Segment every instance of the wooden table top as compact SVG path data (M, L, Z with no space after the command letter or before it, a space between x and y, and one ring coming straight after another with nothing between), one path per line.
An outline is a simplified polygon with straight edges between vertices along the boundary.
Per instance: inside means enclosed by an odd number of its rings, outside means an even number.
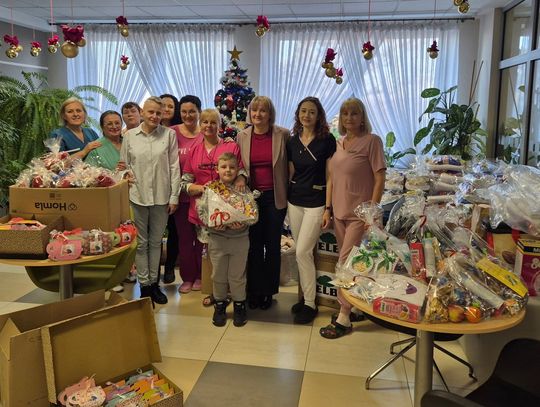
M29 259L12 259L0 258L0 263L11 265L27 267L42 267L59 266L83 263L103 259L109 257L124 251L128 249L132 245L124 245L126 246L117 247L113 248L110 252L103 254L99 255L83 256L77 259L72 260L60 261L55 261L48 259L41 259L37 260ZM136 244L134 241L132 244Z
M433 332L455 334L479 334L496 332L505 330L517 325L525 318L525 308L516 315L512 316L506 316L494 318L477 323L470 323L466 321L458 323L413 323L392 318L378 314L373 311L372 305L365 302L354 296L346 289L341 288L344 298L355 307L364 312L374 316L379 319L398 325L418 330Z

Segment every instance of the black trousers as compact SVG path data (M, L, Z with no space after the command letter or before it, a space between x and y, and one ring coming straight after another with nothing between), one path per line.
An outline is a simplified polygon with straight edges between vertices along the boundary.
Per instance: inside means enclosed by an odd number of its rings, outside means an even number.
M257 200L259 211L259 219L258 223L250 227L249 234L250 245L248 254L247 277L247 289L248 297L265 296L273 295L279 293L280 269L281 237L284 219L286 214L286 208L278 210L275 206L274 195L274 190L264 191Z
M178 247L178 239L174 215L169 215L167 225L168 236L167 239L167 256L165 262L165 270L174 270L179 252Z

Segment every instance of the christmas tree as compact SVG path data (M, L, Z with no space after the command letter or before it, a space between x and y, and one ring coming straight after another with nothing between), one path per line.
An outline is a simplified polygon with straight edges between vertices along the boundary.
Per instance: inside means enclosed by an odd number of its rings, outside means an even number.
M216 108L220 111L222 120L222 137L230 137L234 139L239 131L245 128L247 112L247 107L255 95L254 91L249 85L247 70L242 68L239 63L239 56L242 51L238 51L235 46L232 51L228 51L231 55L229 67L220 81L224 88L217 91L214 100Z

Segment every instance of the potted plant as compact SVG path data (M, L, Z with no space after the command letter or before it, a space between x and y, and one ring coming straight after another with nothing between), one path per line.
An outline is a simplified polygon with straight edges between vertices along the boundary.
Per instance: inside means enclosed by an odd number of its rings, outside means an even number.
M388 167L394 167L398 160L399 160L405 156L411 154L416 154L416 150L413 148L409 148L403 151L391 152L395 144L396 138L394 132L390 132L386 134L385 139L384 154L386 163Z
M79 86L71 90L55 88L49 88L46 77L39 73L33 73L22 72L23 77L22 81L8 76L0 75L0 110L2 114L0 118L0 141L2 145L0 152L0 207L4 207L7 202L8 185L12 185L19 173L31 159L43 153L45 149L43 140L49 137L50 132L59 126L59 116L61 104L69 97L77 97L86 102L93 102L93 98L80 95L83 92L101 95L113 103L117 103L116 97L101 87L92 85ZM98 128L97 123L89 117L89 122ZM93 107L85 103L88 109Z
M454 155L466 160L471 159L473 155L485 155L487 132L480 128L480 123L476 116L478 107L476 102L460 105L454 102L455 92L458 86L454 86L443 92L436 88L430 88L422 90L421 97L429 100L427 108L420 117L419 122L426 114L430 119L427 126L420 129L416 134L414 140L415 147L422 142L425 138L429 137L429 143L423 148L422 153L427 154L433 150L433 154L446 155Z

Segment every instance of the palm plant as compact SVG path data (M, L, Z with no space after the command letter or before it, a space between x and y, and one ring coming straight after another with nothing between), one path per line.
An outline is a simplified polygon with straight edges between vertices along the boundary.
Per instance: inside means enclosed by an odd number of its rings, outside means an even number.
M72 89L49 88L47 80L43 74L22 72L23 79L19 80L8 76L0 75L0 110L2 114L0 118L0 142L2 146L0 153L0 207L6 206L8 185L12 185L19 173L31 159L43 153L45 149L43 141L48 138L51 131L60 125L59 120L60 108L63 101L70 97L76 97L84 101L87 108L98 110L90 105L95 99L90 96L86 96L87 93L100 95L113 103L117 103L116 97L100 86L92 85L79 86ZM97 123L89 117L90 124L97 128Z

